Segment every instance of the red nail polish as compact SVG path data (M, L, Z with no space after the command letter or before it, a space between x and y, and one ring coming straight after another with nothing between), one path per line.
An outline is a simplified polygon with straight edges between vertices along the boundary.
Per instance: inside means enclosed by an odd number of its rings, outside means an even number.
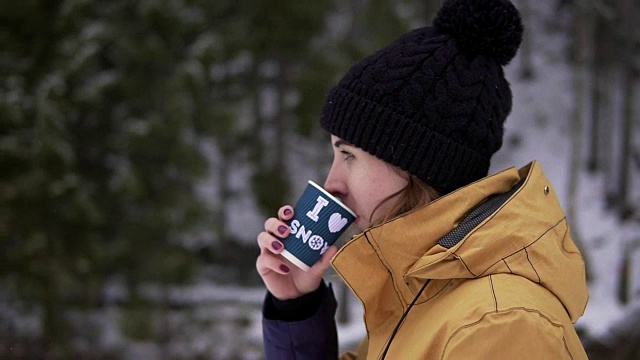
M280 225L278 228L278 232L282 235L284 235L287 229L287 227L283 225Z
M282 245L277 241L273 241L271 245L272 245L272 248L276 250L280 250L282 247Z
M286 273L288 273L290 271L289 267L285 266L287 265L282 264L281 266L280 264L280 270Z
M284 210L284 215L287 216L291 215L292 214L292 210L288 208Z

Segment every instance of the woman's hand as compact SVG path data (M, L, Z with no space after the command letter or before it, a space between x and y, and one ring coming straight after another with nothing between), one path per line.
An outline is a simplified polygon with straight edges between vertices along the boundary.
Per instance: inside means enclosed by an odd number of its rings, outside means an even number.
M258 272L266 286L273 296L281 300L293 299L315 291L320 285L323 275L330 265L330 260L337 251L336 246L330 246L319 261L306 272L294 265L279 254L285 249L281 240L289 235L290 229L285 222L291 219L294 215L292 206L282 206L278 212L278 218L268 218L265 223L265 230L258 235L257 240L260 250L260 254L257 259L256 266Z

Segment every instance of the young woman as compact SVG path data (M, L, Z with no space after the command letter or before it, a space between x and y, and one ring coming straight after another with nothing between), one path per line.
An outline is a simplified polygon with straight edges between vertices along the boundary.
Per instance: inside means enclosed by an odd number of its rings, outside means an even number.
M328 95L320 121L330 134L335 157L324 186L358 214L354 225L362 231L339 250L332 246L307 273L295 267L280 255L289 229L285 223L294 215L292 206L281 207L277 218L269 218L257 239L261 252L255 264L268 290L263 309L263 330L267 359L338 359L335 319L336 302L331 289L321 278L331 264L363 304L367 335L356 352L341 355L346 359L430 359L513 358L586 359L586 355L572 324L583 314L588 298L583 259L571 239L569 228L552 186L536 161L518 170L511 168L487 177L491 156L501 147L504 122L511 109L511 93L502 68L515 56L523 33L518 11L507 0L446 0L432 27L415 29L353 67Z

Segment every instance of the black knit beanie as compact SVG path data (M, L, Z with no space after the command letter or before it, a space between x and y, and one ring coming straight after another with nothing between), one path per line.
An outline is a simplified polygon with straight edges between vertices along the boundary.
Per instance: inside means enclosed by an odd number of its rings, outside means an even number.
M444 194L466 185L487 175L491 156L502 146L503 124L512 107L512 95L502 67L510 62L515 55L522 39L523 26L517 9L507 0L447 0L437 14L432 27L419 28L402 36L390 45L353 66L341 81L330 91L322 112L321 124L329 132L374 155L415 175Z

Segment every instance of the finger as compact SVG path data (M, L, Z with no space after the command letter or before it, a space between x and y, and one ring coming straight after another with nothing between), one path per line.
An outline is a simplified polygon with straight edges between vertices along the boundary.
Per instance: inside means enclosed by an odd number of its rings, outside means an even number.
M261 249L266 249L271 252L275 254L281 253L284 248L283 243L276 238L276 237L269 233L264 231L259 234L257 238L258 244Z
M286 206L281 207L278 212L278 216L280 220L285 221L290 220L292 217L293 219L294 211L293 207L289 205L284 205Z
M281 238L284 238L288 236L290 231L289 226L285 223L275 218L268 218L265 223L265 230L272 234L277 236Z
M269 274L270 272L274 272L283 275L287 275L290 271L290 267L284 262L280 256L267 252L262 252L258 257L256 261L256 268L258 272L262 277Z

